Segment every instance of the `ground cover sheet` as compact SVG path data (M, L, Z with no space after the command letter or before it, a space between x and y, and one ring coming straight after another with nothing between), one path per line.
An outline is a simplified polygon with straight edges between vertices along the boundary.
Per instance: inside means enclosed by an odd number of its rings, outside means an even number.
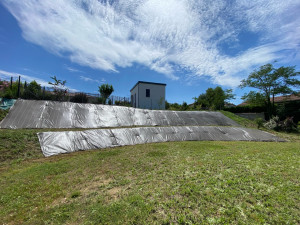
M182 127L149 127L129 128L107 129L97 129L81 131L49 132L38 133L38 136L42 151L45 156L50 156L64 153L68 153L83 150L99 149L104 148L148 143L178 141L285 141L272 134L260 130L237 127L226 127L204 126L184 126Z
M67 102L44 101L30 100L18 100L10 110L8 114L0 123L0 128L20 129L21 128L97 128L120 127L143 126L240 126L235 122L219 112L197 111L178 111L156 110L138 109L130 107L75 103Z

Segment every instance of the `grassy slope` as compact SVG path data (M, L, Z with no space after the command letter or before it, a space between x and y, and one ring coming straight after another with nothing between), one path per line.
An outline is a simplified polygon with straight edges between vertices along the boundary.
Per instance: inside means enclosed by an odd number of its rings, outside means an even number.
M233 113L226 111L221 111L224 115L235 121L241 125L248 128L257 128L257 124L254 121L243 118L238 116ZM300 142L300 131L292 133L278 132L270 130L264 128L260 128L260 129L274 134L288 141L296 142Z
M11 222L32 224L44 222L56 224L65 223L97 223L112 224L137 223L141 224L158 223L187 222L196 223L271 223L296 224L300 222L299 218L299 146L292 143L259 143L237 142L177 142L171 143L150 144L87 152L80 152L72 154L34 160L28 160L2 168L0 182L0 217L2 222L7 223Z
M284 135L293 141L284 143L224 142L182 142L150 144L83 152L44 158L41 153L36 134L40 130L0 130L0 219L1 223L26 224L59 224L63 223L88 224L125 224L134 223L143 224L158 223L202 223L206 224L243 223L300 224L299 177L300 145L294 141L299 141L299 136Z
M9 110L4 110L0 109L0 121L7 115L8 111Z
M245 118L235 115L235 114L228 111L221 111L221 113L222 113L226 116L235 121L239 124L245 127L252 128L257 128L257 126L254 121L249 120Z

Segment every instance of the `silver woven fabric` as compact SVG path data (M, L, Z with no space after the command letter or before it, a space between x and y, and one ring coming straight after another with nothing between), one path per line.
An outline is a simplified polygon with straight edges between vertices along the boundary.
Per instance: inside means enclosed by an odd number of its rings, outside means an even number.
M272 134L258 130L236 127L223 127L201 126L186 126L182 127L150 127L130 128L108 129L97 129L81 131L51 132L46 132L38 133L38 135L42 151L45 156L49 156L63 153L67 153L84 150L98 149L119 146L132 145L139 144L160 142L181 141L285 141Z
M177 111L155 110L137 109L129 107L88 104L83 104L67 102L44 101L26 100L18 100L11 109L6 117L0 124L0 128L9 128L13 129L24 128L97 128L120 127L143 126L239 126L237 123L225 116L219 112L193 111Z

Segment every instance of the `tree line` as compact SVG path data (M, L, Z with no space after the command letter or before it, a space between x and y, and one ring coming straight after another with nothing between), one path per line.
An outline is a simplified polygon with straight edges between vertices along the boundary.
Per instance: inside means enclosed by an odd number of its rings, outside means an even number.
M298 103L289 103L278 105L276 105L274 100L276 95L285 95L289 94L300 95L299 89L300 85L299 75L300 73L295 70L295 66L291 66L275 68L272 64L269 63L260 67L249 74L247 78L242 80L239 86L242 89L248 87L256 89L258 90L245 93L242 98L247 104L247 106L230 108L225 108L231 99L235 99L235 95L232 93L232 89L225 89L225 90L218 86L215 88L208 88L205 93L200 94L198 97L194 97L194 103L188 106L186 102L182 104L166 102L166 109L173 110L219 110L226 109L231 111L246 110L252 112L266 112L266 120L276 116L283 118L292 115L296 118L297 122L300 118L300 106L296 107Z
M47 82L51 87L51 91L46 90L46 87L42 88L41 85L34 80L29 83L25 82L21 82L19 78L19 82L11 82L9 85L9 82L0 81L0 85L3 85L4 87L2 91L0 91L0 97L8 99L15 99L19 98L37 100L48 100L61 101L65 101L68 96L69 89L66 86L66 80L61 80L54 76L49 78L53 81ZM100 94L100 97L96 99L94 103L105 104L112 104L110 97L114 90L113 86L109 84L103 84L97 88ZM88 103L88 98L87 94L83 93L77 93L69 99L71 102L84 103ZM119 105L125 104L124 102L119 101L115 103Z

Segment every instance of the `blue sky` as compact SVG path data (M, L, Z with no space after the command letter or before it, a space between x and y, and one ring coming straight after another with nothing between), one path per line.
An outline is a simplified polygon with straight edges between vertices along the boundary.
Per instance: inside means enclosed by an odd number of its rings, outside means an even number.
M246 78L250 72L262 65L276 61L275 66L295 66L300 71L300 0L294 0L236 0L209 0L205 1L193 0L58 0L2 0L0 4L0 79L7 79L11 76L21 75L23 80L36 80L44 86L50 80L50 76L56 76L62 80L66 80L70 90L97 93L99 84L106 83L113 84L115 91L113 95L129 97L129 91L137 81L145 81L166 83L166 98L169 102L192 103L194 98L210 87L222 86L224 89L233 88L237 97L234 103L241 103L240 97L247 91L238 88L241 79Z

